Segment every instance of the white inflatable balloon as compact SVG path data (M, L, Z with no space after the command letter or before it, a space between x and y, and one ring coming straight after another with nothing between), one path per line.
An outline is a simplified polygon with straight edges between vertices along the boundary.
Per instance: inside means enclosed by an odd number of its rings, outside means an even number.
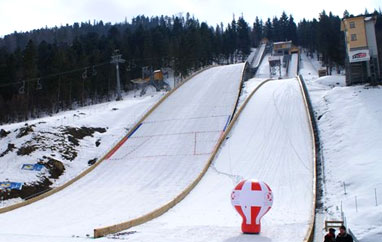
M235 187L231 194L231 202L232 204L243 219L241 228L243 233L260 233L261 229L261 225L260 221L263 216L269 211L272 206L273 202L273 196L272 191L268 185L264 182L255 180L243 180Z

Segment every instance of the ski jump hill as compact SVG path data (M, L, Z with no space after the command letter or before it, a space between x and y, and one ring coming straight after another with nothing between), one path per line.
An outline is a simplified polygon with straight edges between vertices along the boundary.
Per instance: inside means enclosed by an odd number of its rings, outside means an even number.
M119 230L127 226L107 227L136 219L148 214L152 217L158 216L162 212L157 210L164 206L168 209L182 199L183 192L191 189L194 182L201 178L201 173L208 168L211 155L218 146L219 140L231 119L237 103L245 64L237 64L210 68L193 77L165 99L116 146L98 165L93 171L61 191L34 203L0 215L0 224L1 230L13 234L19 234L22 227L22 233L34 236L81 236L92 235L95 228L105 228L96 232L95 237ZM156 215L149 214L153 211L158 211Z
M97 240L108 241L113 238L135 241L157 241L161 242L184 241L258 241L262 242L297 241L311 241L315 202L315 155L312 128L305 95L300 80L296 78L275 81L257 78L257 86L233 116L238 104L245 64L236 64L209 68L196 75L158 103L112 151L98 162L94 170L64 189L31 204L0 215L0 241L62 241L88 241L88 237L99 237L125 230L122 234ZM230 204L230 194L232 189L240 180L254 178L266 181L274 191L274 204L269 214L263 218L263 232L257 236L241 234L240 229L241 219ZM260 64L259 71L269 72L257 74L270 75L266 60ZM291 69L295 69L294 61Z
M313 241L313 231L315 211L316 161L315 140L306 92L301 79L293 76L289 79L272 80L261 77L270 76L267 58L262 62L257 73L258 77L248 81L251 85L255 84L254 88L238 110L233 120L227 128L226 137L209 169L201 181L184 200L164 215L146 223L128 230L118 238L132 241L147 242L151 241L170 242L180 241L185 242L205 241L244 242L252 241L265 242ZM241 179L256 178L267 182L273 190L274 196L274 203L272 209L262 220L262 232L258 235L242 234L240 230L241 219L233 209L229 199L232 189ZM289 75L298 74L298 55L293 55Z
M304 102L303 91L297 78L282 80L262 81L240 109L237 118L229 125L227 136L210 168L201 181L185 199L167 213L156 219L126 231L130 234L124 238L130 241L145 242L154 241L185 242L220 241L245 242L249 241L268 242L311 241L309 237L312 230L314 203L314 156L312 135L309 118ZM253 177L268 183L274 194L274 203L272 209L262 220L262 232L258 235L242 234L240 230L241 219L233 209L229 199L232 189L241 179L248 179Z

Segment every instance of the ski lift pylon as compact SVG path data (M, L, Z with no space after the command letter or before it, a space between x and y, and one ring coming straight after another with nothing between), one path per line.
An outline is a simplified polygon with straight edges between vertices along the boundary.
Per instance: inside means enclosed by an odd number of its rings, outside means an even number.
M41 80L40 77L37 81L36 88L36 90L41 90L42 88Z
M88 68L85 68L84 72L82 74L82 79L85 79L83 80L87 79L88 76L87 71L88 73Z
M25 81L22 81L22 85L19 89L19 91L18 89L19 94L25 94Z

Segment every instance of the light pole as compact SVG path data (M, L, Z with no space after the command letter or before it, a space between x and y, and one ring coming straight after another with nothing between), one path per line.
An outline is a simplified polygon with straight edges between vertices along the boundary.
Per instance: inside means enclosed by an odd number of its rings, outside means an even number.
M125 60L120 57L122 56L119 52L119 50L115 50L110 63L114 64L116 65L116 69L117 85L117 101L122 100L121 91L120 79L119 70L119 63L125 63Z

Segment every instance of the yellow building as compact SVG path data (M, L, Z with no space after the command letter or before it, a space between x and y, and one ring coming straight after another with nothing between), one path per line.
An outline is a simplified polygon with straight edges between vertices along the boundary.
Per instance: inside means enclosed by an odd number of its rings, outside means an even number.
M362 48L367 49L368 47L366 35L365 22L365 17L361 16L357 17L344 19L341 26L341 30L345 32L346 44L348 50Z
M294 46L292 46L292 47L289 52L291 52L288 54L292 54L297 53L298 54L300 50L298 47Z
M163 79L164 79L162 70L155 70L153 74L154 76L154 80L157 81L163 81Z
M343 18L340 31L344 31L347 56L345 63L346 65L346 81L348 85L367 82L376 82L381 78L378 54L378 49L375 30L376 16L357 16L355 17Z
M275 56L284 55L288 55L292 46L292 41L284 41L282 42L277 42L273 43L273 55Z

